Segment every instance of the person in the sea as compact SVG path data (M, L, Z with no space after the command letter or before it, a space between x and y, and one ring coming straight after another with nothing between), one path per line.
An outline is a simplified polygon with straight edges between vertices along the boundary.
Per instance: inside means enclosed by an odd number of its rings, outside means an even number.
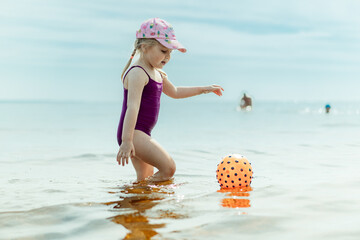
M326 113L330 113L331 106L329 105L331 104L326 104L325 107L325 111Z
M151 137L151 133L157 121L160 107L160 96L163 93L172 98L186 98L205 93L214 93L220 97L224 89L220 86L215 84L206 86L180 87L175 87L166 74L162 69L170 60L172 51L175 50L185 53L186 51L185 47L176 40L173 27L167 22L158 18L152 18L142 23L140 28L136 33L135 47L127 64L124 69L121 77L124 90L124 96L121 115L117 135L118 143L120 147L117 156L118 165L124 165L128 163L128 159L130 158L135 169L138 181L146 180L157 181L164 181L169 179L174 175L176 168L175 162L168 152L156 141ZM140 54L139 59L131 65L132 60L136 53ZM154 175L154 167L158 170Z
M251 97L249 97L245 94L247 93L244 93L242 98L240 104L241 109L248 109L250 107L251 109L252 105L252 101Z

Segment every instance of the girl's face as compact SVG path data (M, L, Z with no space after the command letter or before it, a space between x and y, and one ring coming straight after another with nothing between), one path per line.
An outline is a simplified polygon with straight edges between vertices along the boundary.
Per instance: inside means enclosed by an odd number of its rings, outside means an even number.
M144 51L144 57L145 59L152 67L161 69L170 61L171 55L172 50L167 48L160 44L157 44L148 48Z

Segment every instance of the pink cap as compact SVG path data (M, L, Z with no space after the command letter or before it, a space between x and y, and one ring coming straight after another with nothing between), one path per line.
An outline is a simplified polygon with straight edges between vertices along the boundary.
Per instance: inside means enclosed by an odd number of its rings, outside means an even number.
M136 38L154 38L164 46L170 49L176 49L184 53L186 52L186 48L179 42L176 39L173 27L170 24L163 20L159 18L152 18L147 20L142 23L140 28L136 33Z

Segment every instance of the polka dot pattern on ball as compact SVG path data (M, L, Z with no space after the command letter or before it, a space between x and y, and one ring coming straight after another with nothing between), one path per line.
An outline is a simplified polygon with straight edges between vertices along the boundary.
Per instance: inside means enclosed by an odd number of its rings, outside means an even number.
M253 175L252 167L247 158L241 155L233 154L234 155L229 155L225 157L221 160L220 164L218 164L216 173L217 179L219 184L222 189L234 188L243 187L248 187L250 186Z

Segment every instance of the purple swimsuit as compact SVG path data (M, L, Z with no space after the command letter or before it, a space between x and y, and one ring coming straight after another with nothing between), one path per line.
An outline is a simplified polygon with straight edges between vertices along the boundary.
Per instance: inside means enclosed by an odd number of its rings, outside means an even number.
M151 132L155 125L157 121L160 107L160 101L162 90L163 84L155 81L150 76L145 70L145 69L140 66L133 66L125 73L123 80L132 68L137 67L143 69L149 78L149 82L145 85L142 93L139 111L136 124L135 129L142 131L151 137ZM124 96L122 109L117 135L118 144L121 145L122 141L122 133L124 120L127 108L127 104L128 90L124 88Z

